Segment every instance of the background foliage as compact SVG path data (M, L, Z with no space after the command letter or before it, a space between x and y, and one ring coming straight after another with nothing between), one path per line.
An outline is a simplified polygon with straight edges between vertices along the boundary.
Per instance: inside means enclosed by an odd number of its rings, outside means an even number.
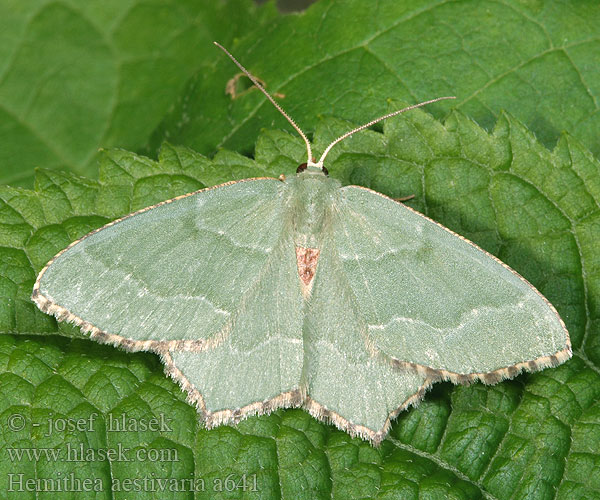
M599 8L591 2L320 1L301 14L279 15L271 3L258 8L247 2L140 2L2 1L0 7L0 182L13 185L0 187L0 418L0 498L128 498L132 493L110 490L111 482L134 478L204 479L204 491L151 491L147 484L135 498L529 498L600 498L600 255L600 178L598 134ZM284 411L207 432L177 386L165 377L155 356L140 353L132 355L87 340L75 330L40 313L28 299L37 271L59 250L88 231L130 211L194 189L237 178L293 172L304 156L302 145L260 95L240 80L236 99L225 94L225 84L237 69L211 45L213 38L222 42L260 78L315 141L317 151L352 122L362 122L406 103L451 94L459 98L394 119L381 130L362 133L333 150L328 165L332 176L394 196L417 195L411 205L494 253L534 283L557 307L571 333L575 357L560 367L490 387L437 385L418 408L402 413L382 447L375 449L315 420L301 410ZM177 450L178 460L56 460L46 456L15 459L14 449L115 449L120 445L131 450ZM25 479L63 475L100 478L103 492L6 492L11 475L21 473ZM168 430L107 432L110 417L122 415L140 419L163 415L173 419ZM95 428L49 433L47 426L32 427L50 417L87 418L97 412ZM116 146L155 157L164 139L158 162L120 149L97 154L98 148ZM23 414L28 425L18 432L9 430L9 418ZM233 491L214 491L228 476L238 482ZM254 476L258 491L249 491Z

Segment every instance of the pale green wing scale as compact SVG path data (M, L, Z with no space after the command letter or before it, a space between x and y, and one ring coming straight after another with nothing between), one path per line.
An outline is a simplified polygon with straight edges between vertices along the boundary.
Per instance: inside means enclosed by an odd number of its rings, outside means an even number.
M147 343L128 346L134 350L172 346L165 339L173 338L188 341L188 346L200 347L214 340L231 320L232 313L238 306L242 296L256 282L259 271L269 259L282 237L284 226L281 181L268 178L231 183L179 197L139 211L106 225L75 242L55 257L40 274L34 292L59 307L105 331L119 332L122 337ZM190 332L188 324L203 324L203 333Z
M341 189L343 202L334 226L335 240L344 269L375 347L400 366L408 366L427 376L461 382L476 378L488 383L495 383L524 369L533 370L557 365L571 356L571 346L565 325L551 303L526 280L499 260L467 240L421 214L377 192L356 186L348 186Z
M217 405L238 407L297 389L302 359L302 297L299 289L278 281L296 270L296 257L284 209L286 192L284 184L276 179L264 178L230 183L183 196L134 213L90 233L61 252L42 270L34 287L33 298L41 309L63 320L75 323L97 340L122 346L129 350L151 350L167 357L169 351L190 351L211 375L202 386L221 390L223 398L214 394ZM200 356L199 352L213 349L215 356L223 353L227 346L232 347L228 357L216 361L219 370L210 368L216 362L209 356ZM197 367L189 366L182 360L180 383L186 385L185 376L203 371ZM240 386L224 401L226 379ZM281 293L273 300L269 290L278 285ZM273 310L272 321L266 314ZM256 385L246 384L250 378Z
M353 435L357 434L377 444L387 434L391 419L408 405L419 402L431 381L412 370L399 369L374 351L368 330L368 324L362 314L358 296L353 291L334 239L333 224L340 205L334 200L326 209L318 262L310 297L307 301L304 328L305 349L302 384L307 395L305 406L312 415L332 422Z

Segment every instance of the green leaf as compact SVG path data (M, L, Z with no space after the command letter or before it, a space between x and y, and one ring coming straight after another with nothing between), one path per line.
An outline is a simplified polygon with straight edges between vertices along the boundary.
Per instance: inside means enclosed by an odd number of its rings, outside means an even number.
M385 124L384 134L367 130L334 147L327 165L331 174L346 183L357 183L396 197L415 194L412 206L491 251L531 281L557 307L571 334L575 356L564 365L493 386L437 384L418 407L402 413L379 449L319 422L300 409L283 411L206 431L179 388L163 375L159 360L151 354L129 354L88 340L65 338L82 335L38 311L28 298L37 272L56 252L86 232L128 212L194 189L234 179L294 172L306 153L300 140L282 131L264 131L257 141L254 160L225 150L210 160L186 148L164 145L158 162L120 150L103 152L98 182L47 170L39 171L34 190L0 187L0 329L9 335L0 336L0 384L3 396L0 402L0 482L6 492L10 473L24 473L23 480L64 475L100 478L107 489L111 478L168 478L204 480L204 491L161 492L160 498L330 498L579 499L600 497L600 461L598 434L600 420L600 257L596 248L600 237L600 165L578 141L564 134L552 152L541 146L523 125L507 114L501 116L491 135L456 111L442 125L425 112L415 111ZM177 450L179 461L159 460L57 462L50 459L11 459L15 449L52 447L66 452L69 444L95 450L116 448ZM173 419L170 430L107 433L108 416L125 413L138 421L162 414ZM87 419L95 411L102 426L44 436L48 415ZM332 118L320 121L314 138L317 151L351 124ZM27 427L18 433L8 429L10 415L25 415ZM241 486L245 477L247 490L224 491L227 477ZM127 498L131 493L104 490L104 498ZM134 498L156 498L148 483ZM93 493L79 492L59 498L92 498ZM10 493L6 498L36 498L33 493ZM255 477L258 492L247 489ZM392 110L403 103L389 103Z
M599 155L600 114L596 112L600 95L600 6L588 2L462 1L425 0L406 2L387 0L378 2L321 0L299 15L279 18L270 24L268 38L261 26L229 48L244 65L266 83L267 91L285 95L278 100L305 131L312 133L322 113L363 123L385 113L388 97L413 103L441 96L455 95L457 101L434 104L428 108L438 118L447 116L450 109L459 109L483 126L491 128L503 110L517 117L529 127L546 146L553 147L561 132L567 131ZM249 153L262 126L287 127L284 121L257 90L248 91L234 100L224 94L225 83L238 71L225 56L221 61L187 87L176 107L153 137L156 147L165 139L210 154L221 146Z
M0 182L16 185L31 185L33 167L60 167L87 174L94 174L98 147L116 146L138 149L147 143L149 136L181 92L187 79L219 55L211 42L218 38L224 43L275 16L274 5L259 9L249 0L214 2L195 0L152 2L133 0L118 1L52 2L37 0L10 0L0 5L0 133L2 144L0 151Z

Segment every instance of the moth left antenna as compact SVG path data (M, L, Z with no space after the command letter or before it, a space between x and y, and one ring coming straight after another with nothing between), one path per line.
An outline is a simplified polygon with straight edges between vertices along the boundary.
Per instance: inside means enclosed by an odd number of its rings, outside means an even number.
M254 76L240 64L234 56L225 48L215 40L214 44L224 52L253 83L269 100L276 108L288 121L303 139L306 145L308 158L307 163L309 164L313 164L312 149L309 141L305 134L295 122L264 88Z

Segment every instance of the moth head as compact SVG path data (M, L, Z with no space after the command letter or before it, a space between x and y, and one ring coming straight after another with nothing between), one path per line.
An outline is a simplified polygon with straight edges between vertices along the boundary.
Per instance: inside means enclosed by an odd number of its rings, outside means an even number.
M301 164L297 167L296 173L298 174L307 171L319 171L327 176L328 176L328 172L327 168L322 165L315 163L315 159L313 157L310 163L306 162Z
M299 134L305 142L307 150L307 162L300 165L297 169L298 174L310 168L321 169L326 176L328 172L324 165L324 161L327 155L333 146L357 132L365 129L383 120L413 109L442 100L451 99L455 99L455 96L450 96L440 97L403 108L379 117L349 131L339 137L330 143L326 148L318 161L316 161L312 154L311 145L306 135L295 122L263 87L256 77L243 67L231 53L216 41L213 43L222 50L269 100L275 107L287 120Z

